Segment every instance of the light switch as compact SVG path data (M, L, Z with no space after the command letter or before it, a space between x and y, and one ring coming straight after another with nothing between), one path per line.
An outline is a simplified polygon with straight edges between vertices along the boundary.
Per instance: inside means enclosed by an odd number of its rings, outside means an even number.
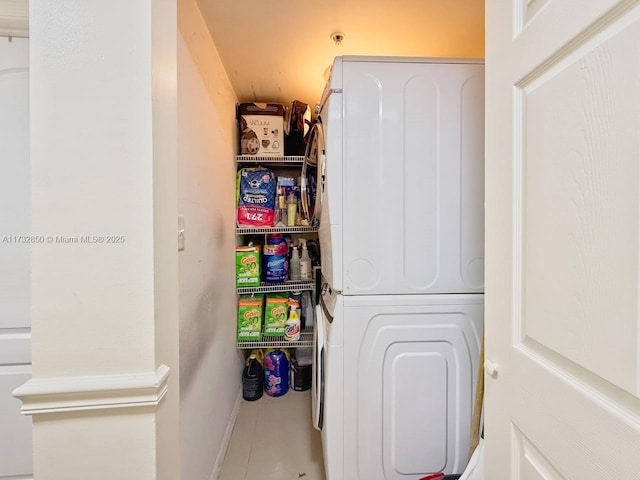
M178 216L178 251L184 251L185 247L185 239L184 220L184 216L180 214Z

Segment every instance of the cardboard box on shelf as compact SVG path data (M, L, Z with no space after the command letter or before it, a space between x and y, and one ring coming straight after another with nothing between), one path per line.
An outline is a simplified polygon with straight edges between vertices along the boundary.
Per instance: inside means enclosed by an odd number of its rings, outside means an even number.
M266 156L284 156L284 120L285 110L283 105L275 103L240 103L237 108L237 119L239 126L239 132L240 146L239 151L241 155Z

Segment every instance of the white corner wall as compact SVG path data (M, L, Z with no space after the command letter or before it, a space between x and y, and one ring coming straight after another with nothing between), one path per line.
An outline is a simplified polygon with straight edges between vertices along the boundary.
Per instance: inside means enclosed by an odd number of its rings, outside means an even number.
M177 173L178 169L177 56L178 29L177 24L177 0L150 0L151 18L151 65L153 200L154 304L155 364L156 370L168 366L170 370L166 395L157 407L155 436L156 480L178 480L180 476L179 429L180 388L179 369L179 281L177 224L178 197Z
M34 477L40 480L160 480L179 479L179 398L176 207L177 203L176 0L113 0L109 2L40 0L30 2L30 121L31 231L48 239L31 247L31 297L33 378L13 393L23 401L22 413L33 415Z
M237 100L213 42L195 0L180 0L178 15L179 33L178 46L178 203L179 213L184 214L186 247L179 255L180 365L181 406L180 410L181 480L205 480L217 478L238 405L242 364L235 347L236 299L234 282L235 170L234 158L236 143L235 105Z
M27 39L14 39L10 44L5 37L0 37L0 87L3 94L0 106L0 143L2 150L0 156L3 173L0 177L0 239L0 328L26 328L30 326L30 281L29 276L30 248L28 243L9 243L4 236L30 235L30 171L28 145L29 117L28 112L28 57L29 45ZM27 68L16 68L16 65L24 66Z
M0 163L3 169L0 178L0 426L0 479L32 473L32 451L31 418L20 415L20 402L10 394L14 389L28 380L31 376L30 319L30 244L13 242L5 236L20 235L30 235L30 206L29 123L29 43L27 38L13 38L11 42L2 34L6 10L0 1Z

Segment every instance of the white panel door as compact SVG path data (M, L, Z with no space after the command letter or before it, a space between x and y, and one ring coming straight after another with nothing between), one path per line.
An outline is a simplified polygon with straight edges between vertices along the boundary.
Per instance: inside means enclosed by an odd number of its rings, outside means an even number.
M30 329L30 251L29 246L30 218L29 119L29 104L28 39L0 37L0 279L0 480L30 478L32 470L31 419L20 414L21 402L10 395L14 389L28 380L31 376Z
M486 359L497 366L497 374L486 379L486 478L491 480L586 479L640 479L640 347L639 343L640 261L640 2L605 0L489 0L486 11Z

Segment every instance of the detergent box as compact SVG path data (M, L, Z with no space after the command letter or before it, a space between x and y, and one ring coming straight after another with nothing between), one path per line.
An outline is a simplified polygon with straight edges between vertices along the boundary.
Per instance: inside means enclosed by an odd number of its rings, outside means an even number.
M261 270L261 246L238 246L236 249L236 287L245 287L260 286Z
M263 311L264 295L259 294L253 295L241 295L238 302L237 340L259 340L261 337L261 330Z
M278 293L268 294L266 298L265 310L264 333L265 336L280 336L284 335L285 328L285 324L287 320L288 310L288 294L286 293Z

